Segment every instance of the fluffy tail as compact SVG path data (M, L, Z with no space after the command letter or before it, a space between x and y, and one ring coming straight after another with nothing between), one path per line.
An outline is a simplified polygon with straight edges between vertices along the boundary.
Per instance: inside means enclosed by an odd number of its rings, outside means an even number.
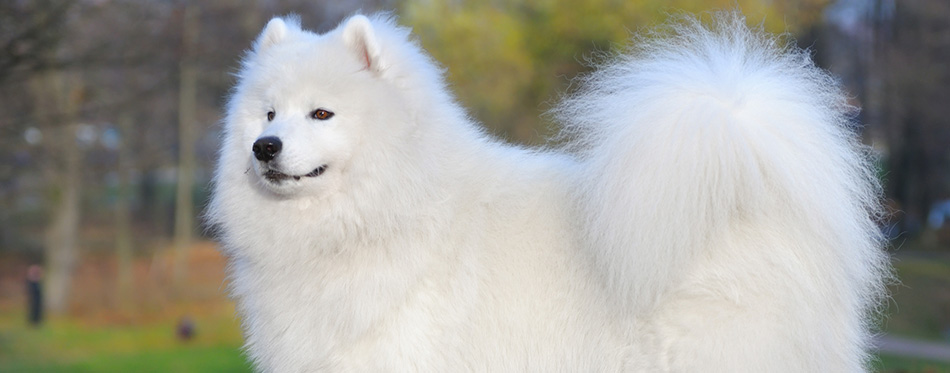
M847 339L862 349L868 338L868 321L884 293L883 280L890 271L876 220L879 213L879 184L865 148L859 144L851 118L853 111L835 80L811 63L808 53L747 27L741 15L716 15L710 27L694 19L683 20L666 31L635 38L633 49L582 80L580 92L566 100L554 113L565 126L564 134L584 161L578 203L583 210L591 256L603 273L606 285L628 311L643 314L653 311L664 297L724 247L723 239L745 234L764 239L750 256L764 257L775 254L775 246L792 247L802 263L788 265L794 270L811 271L830 282L831 296L840 296L845 317L853 321ZM725 270L741 271L749 264L734 258ZM793 242L771 246L769 237ZM790 288L799 278L788 278ZM717 276L736 277L721 271Z

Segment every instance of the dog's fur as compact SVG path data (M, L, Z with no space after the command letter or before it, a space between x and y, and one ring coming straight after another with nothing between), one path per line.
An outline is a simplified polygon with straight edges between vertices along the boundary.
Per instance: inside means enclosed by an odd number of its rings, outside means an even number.
M814 66L807 53L749 28L739 15L717 15L708 26L686 18L662 31L633 39L634 47L581 80L580 90L555 107L566 145L561 151L524 149L491 139L454 101L437 66L404 29L385 16L353 16L325 35L303 31L294 19L272 19L244 61L230 102L209 215L230 261L231 285L244 325L248 355L259 370L271 372L336 371L510 371L849 372L867 370L871 318L881 298L888 267L877 225L879 185L849 120L851 110L834 80ZM256 160L251 145L267 135L282 139L283 148L270 163ZM318 107L336 114L324 121L309 117ZM320 176L306 175L323 164L327 166ZM291 175L271 181L267 172Z

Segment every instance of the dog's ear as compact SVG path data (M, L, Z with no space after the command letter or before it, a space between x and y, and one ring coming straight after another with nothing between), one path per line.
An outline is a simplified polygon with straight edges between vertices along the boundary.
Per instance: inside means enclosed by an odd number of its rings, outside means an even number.
M380 45L372 24L368 18L362 15L355 15L346 21L343 27L342 36L345 44L360 60L363 64L363 68L378 72L385 70L385 64L382 58Z
M285 21L281 18L275 17L268 22L260 36L258 38L254 45L254 50L259 53L279 43L287 37L289 27Z

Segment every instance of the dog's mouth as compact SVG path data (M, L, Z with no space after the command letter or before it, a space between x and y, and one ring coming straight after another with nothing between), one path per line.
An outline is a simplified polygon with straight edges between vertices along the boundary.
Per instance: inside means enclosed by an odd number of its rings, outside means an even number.
M269 181L274 182L279 182L292 179L296 181L302 178L307 177L318 177L324 173L328 166L326 164L316 168L312 171L304 175L290 175L271 169L268 170L261 175Z

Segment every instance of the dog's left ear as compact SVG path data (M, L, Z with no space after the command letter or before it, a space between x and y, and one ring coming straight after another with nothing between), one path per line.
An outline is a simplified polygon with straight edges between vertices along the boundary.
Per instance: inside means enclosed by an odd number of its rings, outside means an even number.
M379 73L387 68L382 58L380 45L372 24L368 18L362 15L355 15L346 21L343 27L342 36L345 44L360 60L363 64L363 68Z

